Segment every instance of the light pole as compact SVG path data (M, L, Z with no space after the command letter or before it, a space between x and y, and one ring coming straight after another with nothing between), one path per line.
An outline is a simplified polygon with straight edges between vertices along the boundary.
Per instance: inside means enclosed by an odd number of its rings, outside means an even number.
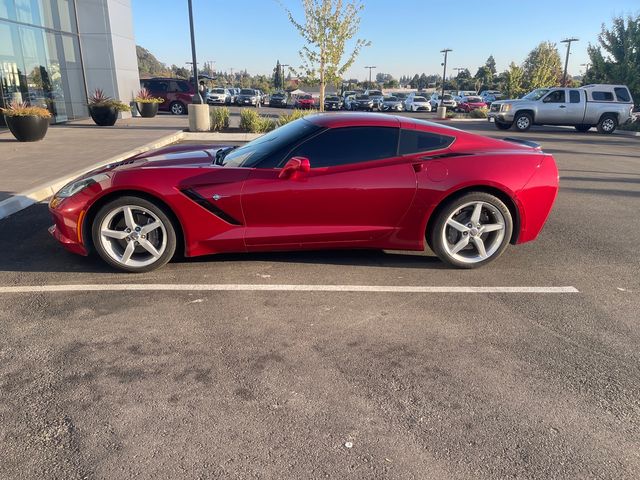
M285 72L285 67L289 67L291 65L287 64L281 64L282 70L281 80L281 84L282 90L284 90L285 84L285 76L284 78Z
M570 37L572 38L567 38L562 40L561 43L566 43L567 45L566 55L564 68L563 81L563 87L566 87L567 83L567 73L568 63L570 52L571 43L574 42L579 41L579 39L574 37Z
M372 84L372 79L371 74L372 76L372 70L378 68L375 66L365 66L365 69L369 69L369 88L371 88Z
M444 66L443 71L443 75L441 92L441 96L440 107L443 108L442 106L442 101L444 96L446 75L447 61L448 53L452 51L452 49L446 48L442 50L439 52L444 54L444 61L442 65ZM446 115L446 107L443 107L445 108L444 112Z
M585 67L585 77L588 74L589 68L591 65L591 63L584 63L579 65Z
M192 0L188 0L188 8L190 28L191 45L192 55L192 64L194 81L195 93L192 99L192 104L202 104L203 100L199 92L198 77L197 61L196 57L195 38L193 18Z

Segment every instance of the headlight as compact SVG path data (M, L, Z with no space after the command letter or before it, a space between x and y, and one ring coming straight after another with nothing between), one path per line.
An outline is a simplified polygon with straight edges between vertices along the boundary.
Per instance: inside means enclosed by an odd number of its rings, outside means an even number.
M73 181L69 183L60 189L55 195L56 198L68 198L78 193L88 187L95 184L108 179L108 176L104 174L98 174L93 176L79 180Z
M511 104L504 104L502 105L501 106L501 111L503 112L507 112L511 110Z

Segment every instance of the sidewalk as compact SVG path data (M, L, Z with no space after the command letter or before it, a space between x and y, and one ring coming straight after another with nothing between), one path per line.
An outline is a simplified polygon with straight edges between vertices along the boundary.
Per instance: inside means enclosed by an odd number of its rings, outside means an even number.
M47 185L59 178L80 170L86 170L88 166L104 161L146 144L157 142L188 127L187 116L160 115L151 119L138 117L120 120L112 127L97 127L91 119L64 124L50 126L47 136L42 141L30 143L18 143L8 130L0 130L0 202L13 195L31 191L43 185Z

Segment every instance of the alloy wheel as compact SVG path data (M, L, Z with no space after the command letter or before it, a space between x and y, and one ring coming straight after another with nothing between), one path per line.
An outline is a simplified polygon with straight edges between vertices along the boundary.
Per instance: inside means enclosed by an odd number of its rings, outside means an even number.
M489 203L482 201L473 201L462 205L455 209L448 217L442 230L442 243L447 254L458 261L467 264L473 264L486 260L495 254L500 248L505 237L506 223L504 216L500 210Z
M167 230L161 219L154 213L148 209L137 205L124 205L116 207L106 214L99 226L99 239L102 249L116 264L127 267L138 268L146 267L153 264L161 258L167 247Z

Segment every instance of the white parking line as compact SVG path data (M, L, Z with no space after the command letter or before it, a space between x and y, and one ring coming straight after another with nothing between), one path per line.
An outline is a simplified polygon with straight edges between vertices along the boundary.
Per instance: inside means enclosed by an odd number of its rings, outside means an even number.
M552 293L557 294L580 293L575 287L571 286L412 286L339 285L324 285L248 284L99 284L89 284L87 285L40 285L6 286L0 287L0 294L19 293L60 292L120 291L258 291L353 292L399 293Z

